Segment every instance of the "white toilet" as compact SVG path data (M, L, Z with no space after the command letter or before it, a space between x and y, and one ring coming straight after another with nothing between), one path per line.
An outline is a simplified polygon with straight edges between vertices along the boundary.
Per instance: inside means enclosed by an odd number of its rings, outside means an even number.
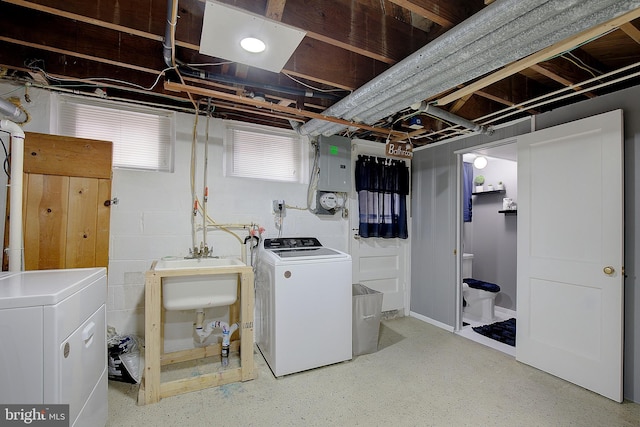
M494 307L495 309L495 298L498 292L492 292L480 289L473 288L463 281L464 279L473 277L472 272L473 254L464 253L462 263L463 295L466 305L463 309L465 315L474 320L489 323L495 321Z

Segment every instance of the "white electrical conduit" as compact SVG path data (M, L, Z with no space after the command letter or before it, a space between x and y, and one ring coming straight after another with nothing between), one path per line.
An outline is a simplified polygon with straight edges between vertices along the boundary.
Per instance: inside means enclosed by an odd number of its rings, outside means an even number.
M209 136L210 107L210 102L211 100L210 97L207 101L207 110L204 149L203 191L203 216L202 214L203 242L206 249L207 247L207 223L206 225L208 214L207 215L208 196L208 184L207 180L208 168L208 158ZM212 250L213 253L213 247Z
M492 4L453 29L388 70L325 111L324 114L349 119L360 119L368 123L397 112L411 104L434 95L499 67L622 14L640 7L640 1L604 0L559 0L539 1L502 0ZM334 134L342 130L345 126L314 119L299 128L301 134ZM356 114L367 112L360 117Z
M199 210L197 194L196 196L195 181L196 155L197 137L197 129L199 114L199 108L197 105L192 133L191 159L190 168L190 187L192 198L192 218L191 216L192 224L192 247L195 253L197 246L196 228L197 229L196 215Z
M484 122L485 125L500 120L518 113L523 109L530 109L563 99L567 98L597 89L608 86L614 83L620 82L636 76L637 73L630 74L589 88L584 88L584 86L632 69L640 66L640 62L635 63L575 84L564 87L558 90L511 106L505 109L484 116L477 119L478 122L496 116L500 116ZM561 97L553 98L545 102L539 103L537 102L565 92L570 92L569 94ZM502 114L512 110L517 110L507 114ZM577 91L573 89L578 87L583 88Z
M25 135L22 129L15 123L9 120L0 120L0 130L10 133L11 137L11 173L9 189L10 194L9 233L9 245L8 249L9 265L8 270L12 272L21 271L23 265L22 222L22 198L23 176L24 142Z

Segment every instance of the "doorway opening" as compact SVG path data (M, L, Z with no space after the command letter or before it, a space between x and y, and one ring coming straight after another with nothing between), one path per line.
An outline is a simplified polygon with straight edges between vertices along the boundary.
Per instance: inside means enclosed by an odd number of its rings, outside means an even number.
M513 139L471 148L458 152L458 186L459 190L458 205L457 250L458 256L456 279L457 334L508 354L515 356L515 320L516 316L517 246L517 147Z

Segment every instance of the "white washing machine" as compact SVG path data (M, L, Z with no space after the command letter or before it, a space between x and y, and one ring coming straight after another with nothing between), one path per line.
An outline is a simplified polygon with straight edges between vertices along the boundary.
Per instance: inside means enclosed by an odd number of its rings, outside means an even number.
M350 255L334 249L323 247L316 238L278 238L264 240L260 247L256 275L256 342L272 372L276 377L352 359L352 272Z
M0 278L0 372L0 403L26 405L69 404L69 426L105 426L108 418L107 382L106 313L105 307L107 291L106 268L84 268L78 269L29 271L2 274Z

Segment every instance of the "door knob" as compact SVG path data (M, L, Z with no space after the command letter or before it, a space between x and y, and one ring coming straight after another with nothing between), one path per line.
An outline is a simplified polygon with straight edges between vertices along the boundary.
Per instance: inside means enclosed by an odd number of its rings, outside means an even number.
M603 268L603 272L608 275L612 275L615 271L615 269L611 266L607 266Z

